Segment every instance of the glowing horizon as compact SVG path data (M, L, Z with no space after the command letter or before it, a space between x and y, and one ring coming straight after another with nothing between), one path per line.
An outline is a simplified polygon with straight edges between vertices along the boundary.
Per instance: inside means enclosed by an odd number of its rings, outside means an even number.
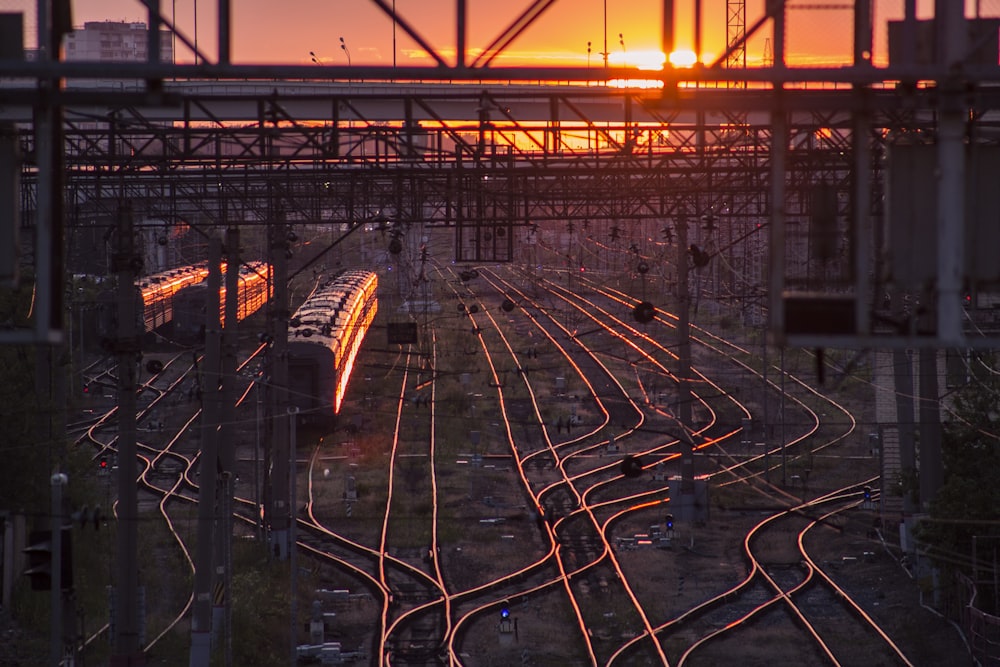
M319 3L290 0L278 10L267 0L243 0L232 5L231 62L239 64L310 64L314 60L325 65L354 66L433 66L437 62L371 0L347 0L343 3ZM626 6L607 6L606 0L577 0L552 3L490 63L495 67L547 66L560 67L613 65L655 70L660 65L652 56L662 50L662 0L634 0ZM791 66L804 64L849 65L852 60L853 13L847 9L834 6L827 8L798 8L788 11L785 60ZM455 63L455 0L395 0L399 14L446 62ZM209 3L192 0L175 0L162 10L166 19L211 62L217 56L218 18ZM519 16L528 0L512 3L472 3L467 18L467 56L473 59ZM74 0L73 20L77 26L89 21L146 22L148 11L142 0ZM699 61L708 65L725 48L728 27L725 3L704 3ZM874 61L883 63L887 56L887 21L901 18L900 0L874 0L875 35ZM676 3L675 52L694 49L692 3ZM765 27L748 36L746 51L747 64L763 62L768 52L771 31ZM25 6L26 46L34 42L32 0L10 0ZM765 15L765 0L746 0L746 25ZM174 44L177 63L192 63L195 55L179 38Z

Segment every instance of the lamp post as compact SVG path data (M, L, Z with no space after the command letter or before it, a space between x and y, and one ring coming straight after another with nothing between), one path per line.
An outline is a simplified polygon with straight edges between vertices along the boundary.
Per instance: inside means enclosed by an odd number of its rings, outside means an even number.
M197 0L194 0L193 6L194 12L194 49L195 65L199 65L198 36L198 5Z
M397 64L397 55L396 32L397 25L396 12L396 4L395 0L392 0L392 38L393 60L393 69L395 69Z
M351 58L350 53L347 47L343 36L339 37L340 44L340 48L345 52L347 59L349 68L351 66Z

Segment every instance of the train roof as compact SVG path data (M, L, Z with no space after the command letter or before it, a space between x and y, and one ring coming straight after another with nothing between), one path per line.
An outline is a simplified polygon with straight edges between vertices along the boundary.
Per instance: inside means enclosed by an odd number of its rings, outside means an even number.
M339 330L343 324L343 319L340 315L363 298L367 287L377 285L377 275L372 271L353 270L342 273L317 285L309 296L292 317L289 323L289 342L302 342L329 347L339 339Z

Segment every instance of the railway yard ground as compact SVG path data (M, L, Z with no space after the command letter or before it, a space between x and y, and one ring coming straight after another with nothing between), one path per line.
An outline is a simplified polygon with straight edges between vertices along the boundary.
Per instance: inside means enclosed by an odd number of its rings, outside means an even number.
M898 560L898 549L869 535L870 517L862 515L840 527L819 531L814 537L813 547L825 556L824 564L842 586L865 603L865 610L882 625L917 666L968 665L974 664L957 628L921 602L921 589ZM713 520L678 537L669 549L640 548L622 555L631 573L648 582L649 588L663 592L664 605L684 609L719 592L744 574L739 557L743 536L756 521L750 512L713 510ZM709 666L727 664L734 660L749 667L826 664L822 656L800 652L793 621L783 612L773 611L756 620L750 630L730 640L711 646L692 658L689 664ZM519 618L520 636L513 645L503 645L497 633L484 632L475 643L480 658L467 664L499 667L528 654L534 666L559 666L577 641L560 633L561 626L546 623L551 610L542 605L527 604L513 610ZM843 656L844 665L868 666L876 665L863 655ZM610 595L597 583L590 594L596 597ZM608 620L608 632L613 632L616 624L613 615ZM797 563L775 563L781 567L795 567Z
M933 608L929 601L931 593L905 564L894 527L882 528L876 505L824 523L810 533L809 546L821 567L862 604L864 610L880 624L916 666L974 665L959 628ZM642 582L654 600L643 600L670 617L718 594L747 574L741 557L747 532L762 518L779 509L752 485L713 489L709 520L677 528L669 546L620 548L618 554L631 579ZM564 633L566 609L552 601L522 603L511 608L520 629L513 643L488 626L469 640L466 665L498 666L521 663L535 665L589 664L584 655L572 664L565 659L578 651L578 639ZM795 621L783 611L774 608L753 622L749 630L712 645L691 656L685 664L711 666L737 662L748 667L789 664L825 664L824 656L800 649ZM789 473L785 486L792 495L815 493L862 476L873 469L865 439L857 438L849 451L812 460L811 488L804 489L800 476ZM846 389L832 394L863 421L872 420L872 386L865 380L845 384ZM610 635L618 630L612 589L604 578L595 575L584 589L586 595L607 600L605 632ZM488 579L490 558L501 560L517 547L510 546L507 554L488 546L489 555L464 555L460 571L478 562L483 573L466 573L470 579ZM778 548L769 560L775 570L799 568L798 553ZM850 655L838 655L844 665L868 666L899 663L874 661L861 650ZM648 529L641 520L618 530L619 534L644 533ZM808 592L804 601L822 616L824 601L811 602ZM695 639L681 636L682 644ZM652 659L637 664L657 664Z
M485 396L507 383L507 419L527 433L530 403L513 381L520 373L501 371L502 380L488 382L475 346L482 333L439 316L435 374L419 375L420 365L372 336L362 349L341 418L333 430L309 426L299 430L298 498L309 494L309 508L342 538L378 547L389 482L387 443L395 440L392 421L401 402L416 425L425 418L419 391L401 395L395 368L411 368L421 378L411 388L434 376L439 428L435 472L439 554L429 555L427 521L432 510L427 457L405 449L420 446L418 429L398 429L392 520L384 525L392 546L384 554L426 572L437 559L450 591L468 591L543 558L549 548L522 490L496 414L487 413ZM790 450L785 467L759 467L756 477L726 467L759 454L756 442L697 449L696 473L711 474L707 515L698 521L677 521L667 539L649 540L654 525L664 531L663 504L633 512L613 527L615 556L644 612L660 622L683 615L747 577L744 540L764 518L794 507L797 500L819 496L876 475L878 466L868 450L867 428L875 422L873 388L865 363L851 364L852 372L820 385L810 353L790 349L782 364L804 384L831 397L862 426L856 434L823 451ZM804 539L812 557L918 666L973 664L958 628L923 602L931 595L902 563L894 526L882 526L876 506L857 507L828 518L817 510L799 511L799 525L765 533L755 545L757 558L770 577L793 579L804 570L800 553L789 539L810 521L815 524ZM862 641L852 650L856 625L827 623L824 638L839 647L838 662L832 663L802 636L801 623L778 599L735 632L696 647L700 634L689 626L659 632L672 665L684 653L683 665L900 665L868 653ZM591 665L563 587L540 593L509 596L510 625L501 631L499 614L477 614L465 629L459 656L466 667ZM237 522L234 555L234 633L260 633L272 653L257 653L252 664L287 664L288 565L266 557L250 524ZM352 576L300 549L297 557L298 615L305 621L317 600L338 619L327 638L341 642L348 664L379 664L370 651L379 620L379 605ZM575 596L585 607L592 645L606 655L635 636L635 612L613 570L604 563L571 580ZM147 614L161 627L191 593L191 576L171 539L151 528L144 537L140 578L154 583L147 595ZM564 377L561 369L532 375L544 419L569 422L580 432L599 419L580 383ZM760 383L731 363L696 347L692 364L759 415ZM0 630L0 667L42 664L47 645L3 612ZM186 664L190 626L185 618L147 658L150 665ZM760 349L759 331L707 316L704 328L739 346ZM565 568L583 567L601 556L597 542L565 536ZM237 461L251 461L258 422L253 402L243 406ZM833 614L834 600L810 589L795 598L797 608L815 619ZM420 656L436 629L417 624L393 647ZM187 539L194 534L197 511L191 502L172 513ZM428 601L420 587L395 586L399 602L409 609ZM507 326L519 348L542 344L523 321ZM153 527L159 518L155 494L142 492L139 506ZM615 665L651 665L661 663L649 651L622 656ZM169 425L192 399L181 392L163 413ZM631 482L636 493L656 488L652 467ZM532 471L536 485L553 483L555 471L543 466ZM246 466L237 483L237 495L249 496L251 474ZM374 328L384 327L394 310L382 306ZM447 664L438 654L404 664ZM501 312L500 299L494 295L483 310ZM345 504L348 475L358 500ZM108 653L106 646L87 661L96 665ZM826 354L833 365L853 354ZM160 468L163 485L178 471ZM723 421L739 423L739 414L723 412ZM628 450L604 452L609 463ZM724 625L738 619L722 616L713 622ZM155 429L144 436L151 441L161 438ZM606 351L608 366L619 363Z

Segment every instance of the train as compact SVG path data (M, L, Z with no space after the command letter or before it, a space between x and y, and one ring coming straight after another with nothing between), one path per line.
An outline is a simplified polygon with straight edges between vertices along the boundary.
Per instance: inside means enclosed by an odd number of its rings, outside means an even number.
M206 320L205 312L208 295L208 285L206 280L184 287L175 293L173 301L173 337L182 342L200 341L204 339ZM271 268L266 262L256 261L240 265L238 281L237 319L241 321L258 311L271 297ZM224 264L219 298L220 312L220 326L224 324L225 319L226 281Z
M204 280L210 272L206 263L181 267L148 276L138 280L136 286L142 306L142 327L144 332L150 332L172 321L174 297L178 292L186 287Z
M138 334L149 333L171 322L173 318L173 309L174 295L185 287L203 281L209 274L207 263L203 263L175 268L138 279L135 285L136 313L136 325ZM112 289L101 291L97 298L98 306L98 338L104 343L109 344L118 334L117 292Z
M363 270L348 270L319 283L290 319L288 329L288 384L290 405L298 409L299 418L302 422L331 420L339 413L356 357L363 340L377 313L377 296L378 278L376 273Z

